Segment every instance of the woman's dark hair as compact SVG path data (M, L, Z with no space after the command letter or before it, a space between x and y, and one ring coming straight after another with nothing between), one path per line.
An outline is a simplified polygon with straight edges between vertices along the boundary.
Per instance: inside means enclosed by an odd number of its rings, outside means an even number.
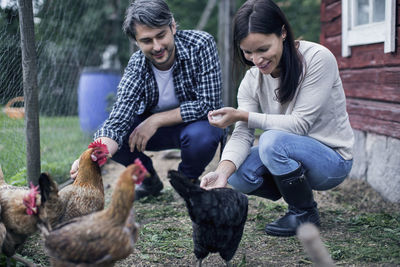
M293 33L290 25L281 9L271 0L247 0L240 8L237 12L234 18L233 33L233 45L234 57L237 63L239 63L250 66L254 66L253 62L246 60L244 56L243 52L240 48L240 42L251 33L274 34L281 37L283 26L286 31L286 37L283 43L283 51L279 66L281 70L280 75L280 86L275 92L278 101L282 104L292 100L294 96L302 74L302 62L301 57L297 51Z
M173 15L170 10L167 4L164 0L134 0L127 9L126 12L125 20L123 24L123 29L125 33L131 38L135 40L136 31L135 27L137 24L144 25L152 28L156 28L168 25L171 26L173 22Z

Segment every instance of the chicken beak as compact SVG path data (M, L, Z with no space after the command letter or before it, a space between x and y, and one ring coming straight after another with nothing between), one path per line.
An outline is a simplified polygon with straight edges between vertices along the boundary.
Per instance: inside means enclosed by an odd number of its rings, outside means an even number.
M31 209L33 213L33 214L37 214L38 209L36 208L38 207L32 207Z

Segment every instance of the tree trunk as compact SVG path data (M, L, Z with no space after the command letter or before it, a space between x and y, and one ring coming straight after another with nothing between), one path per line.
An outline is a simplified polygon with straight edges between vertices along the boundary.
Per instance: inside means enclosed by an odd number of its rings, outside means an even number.
M40 142L39 119L38 84L37 86L37 62L35 46L35 41L33 15L32 1L28 0L18 0L21 38L22 61L23 75L23 82L25 114L25 124L27 173L28 181L32 181L36 186L40 173Z

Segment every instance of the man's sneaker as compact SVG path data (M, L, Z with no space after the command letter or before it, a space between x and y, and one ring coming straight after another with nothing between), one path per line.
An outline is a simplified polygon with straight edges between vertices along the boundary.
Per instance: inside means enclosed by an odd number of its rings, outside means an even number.
M163 184L160 179L158 175L156 173L150 177L143 180L142 184L136 187L135 192L135 200L138 200L145 197L150 195L154 196L158 196L163 188Z

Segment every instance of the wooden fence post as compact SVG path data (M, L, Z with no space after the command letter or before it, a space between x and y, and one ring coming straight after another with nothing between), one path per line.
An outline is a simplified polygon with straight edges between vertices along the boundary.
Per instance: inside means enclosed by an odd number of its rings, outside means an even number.
M40 142L39 119L39 105L38 96L37 73L37 62L35 46L35 41L33 15L32 0L18 0L19 10L19 16L21 39L22 60L23 76L24 105L25 107L25 126L26 148L27 177L28 181L32 181L36 186L40 173Z
M207 4L196 27L197 30L203 30L206 25L213 10L215 5L216 5L217 1L218 0L208 0Z
M225 106L233 106L235 97L235 91L233 87L234 86L232 74L232 61L233 63L232 54L232 21L235 9L235 0L220 0L219 4L218 21L218 45L221 62L222 71L223 89L222 93L223 101Z

